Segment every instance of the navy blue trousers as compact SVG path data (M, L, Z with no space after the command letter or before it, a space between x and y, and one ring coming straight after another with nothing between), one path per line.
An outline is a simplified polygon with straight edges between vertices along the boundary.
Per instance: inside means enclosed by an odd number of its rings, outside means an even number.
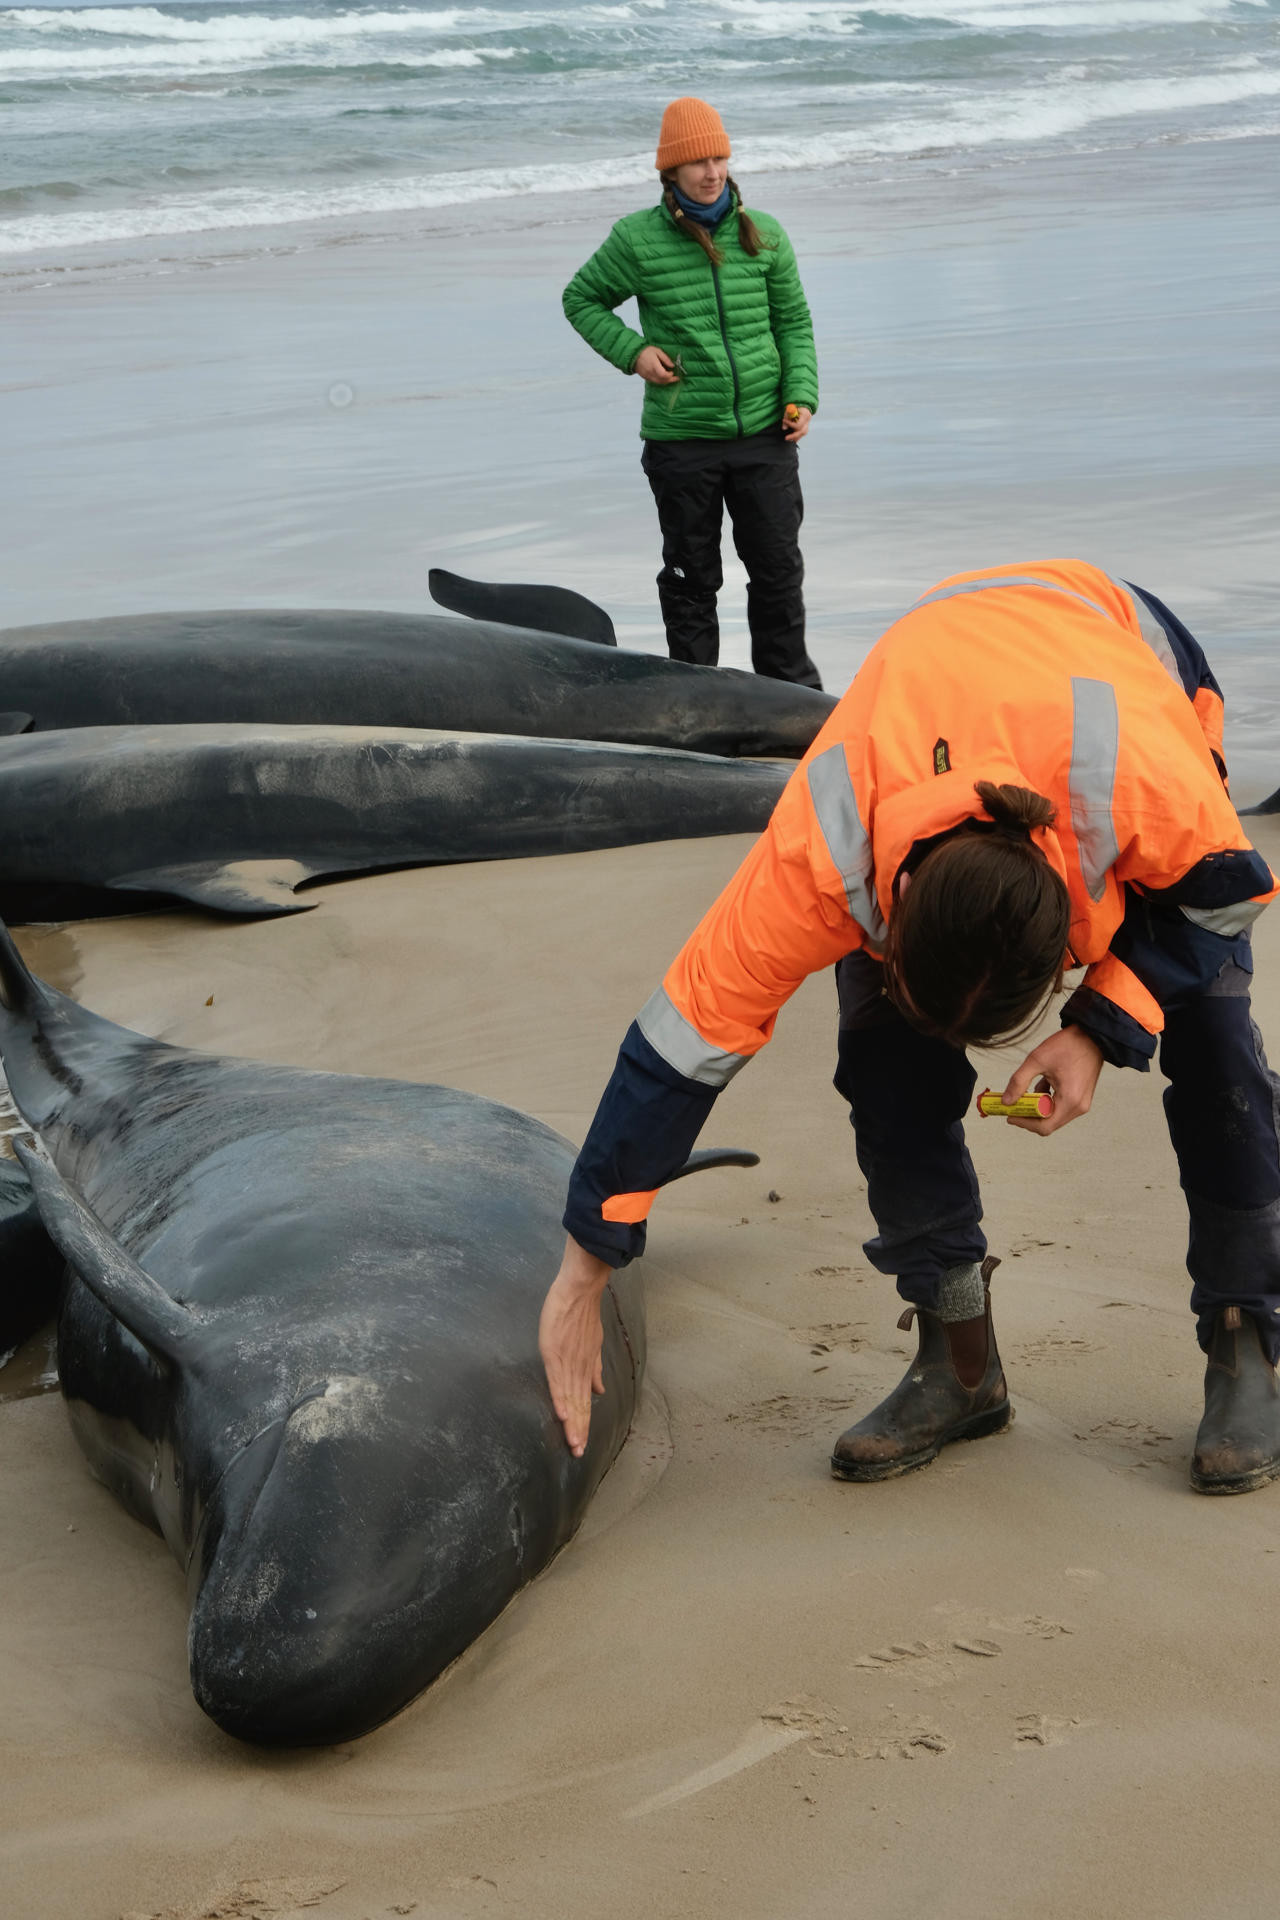
M1270 1070L1250 1011L1248 970L1232 957L1208 990L1167 1013L1160 1049L1165 1112L1190 1216L1188 1265L1200 1344L1206 1347L1214 1314L1229 1303L1253 1314L1273 1364L1280 1358L1280 1081ZM895 1276L901 1297L923 1308L934 1307L943 1269L983 1257L987 1249L977 1177L964 1141L962 1120L973 1099L977 1077L963 1052L913 1030L882 991L883 968L863 952L842 960L836 970L840 1004L839 1057L834 1085L849 1103L857 1153L878 1231L864 1249L876 1269Z

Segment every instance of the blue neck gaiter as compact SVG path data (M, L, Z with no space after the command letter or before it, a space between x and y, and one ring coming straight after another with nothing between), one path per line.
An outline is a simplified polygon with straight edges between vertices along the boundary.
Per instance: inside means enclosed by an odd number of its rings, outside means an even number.
M712 204L706 205L688 198L672 182L671 191L675 202L685 217L711 229L730 211L733 199L732 190L727 183L718 199Z

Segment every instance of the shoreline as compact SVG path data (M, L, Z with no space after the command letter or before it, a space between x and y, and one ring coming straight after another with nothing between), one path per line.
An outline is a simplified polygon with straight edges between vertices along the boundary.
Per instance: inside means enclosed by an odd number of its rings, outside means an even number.
M375 234L327 234L326 244L205 257L199 238L155 273L98 259L24 291L0 282L13 345L0 422L10 453L0 491L12 558L0 596L0 626L189 606L346 606L428 611L427 569L570 585L610 610L623 645L661 650L652 501L639 469L638 394L569 332L559 309L561 287L636 195L602 192L548 203L535 226L519 203L438 229L400 221ZM826 175L815 192L796 174L752 183L794 239L816 324L823 393L818 419L802 450L811 648L831 686L842 689L881 630L931 584L957 570L1074 551L1158 592L1199 636L1228 693L1228 752L1243 805L1272 792L1280 778L1280 698L1271 645L1280 586L1280 471L1264 395L1274 383L1273 313L1280 302L1280 138L1144 148L1116 172L1111 154L862 182L854 194ZM721 662L749 665L741 564L726 551Z
M0 253L0 299L41 274L128 274L144 278L154 271L207 270L331 249L427 244L579 226L593 234L647 201L648 179L624 185L587 183L578 193L555 189L419 208L342 214L293 221L50 245L27 252ZM849 200L894 201L915 214L906 230L919 233L924 196L953 188L977 202L997 187L1062 199L1064 211L1078 220L1090 218L1091 207L1082 205L1072 176L1100 174L1119 200L1144 190L1133 185L1174 155L1201 156L1212 170L1237 173L1236 159L1257 158L1260 176L1280 160L1280 133L1253 132L1189 137L1161 135L1120 148L1084 145L1059 152L1037 150L911 155L837 164L816 172L817 192L800 170L739 169L747 203L777 205L786 224L802 206L816 209L817 230L843 235L846 221L832 209ZM1268 206L1272 197L1261 176L1253 198Z

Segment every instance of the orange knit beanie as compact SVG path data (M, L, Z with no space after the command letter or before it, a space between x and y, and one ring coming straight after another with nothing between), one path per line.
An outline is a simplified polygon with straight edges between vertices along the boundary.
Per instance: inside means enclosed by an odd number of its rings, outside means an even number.
M669 171L682 164L710 157L727 158L731 156L731 146L720 117L715 109L699 98L683 97L670 103L663 114L655 165L660 172Z

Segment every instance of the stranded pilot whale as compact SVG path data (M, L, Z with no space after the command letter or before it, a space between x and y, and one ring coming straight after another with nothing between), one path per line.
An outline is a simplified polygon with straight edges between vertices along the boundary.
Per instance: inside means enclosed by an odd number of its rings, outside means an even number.
M72 729L0 739L0 916L11 921L114 910L110 894L142 902L166 894L230 914L281 914L305 909L293 888L310 878L391 867L572 852L652 841L762 831L787 779L782 767L653 748L517 737L432 733L389 728L194 726Z
M836 703L831 695L747 672L698 666L549 633L457 617L340 610L292 611L252 610L157 613L0 630L0 707L30 717L37 731L97 725L233 722L389 726L599 740L734 755L803 755Z
M59 1320L58 1369L74 1432L96 1475L166 1540L188 1577L190 1678L198 1704L228 1733L260 1743L298 1745L344 1740L374 1728L428 1686L568 1540L628 1431L645 1358L643 1311L632 1269L615 1275L604 1304L604 1393L581 1461L564 1447L536 1350L539 1305L564 1243L558 1213L575 1152L563 1138L524 1113L446 1087L301 1071L180 1050L111 1024L35 980L0 927L0 1046L13 1097L40 1144L20 1151L47 1227L70 1266ZM753 1154L706 1154L688 1164L755 1163Z

